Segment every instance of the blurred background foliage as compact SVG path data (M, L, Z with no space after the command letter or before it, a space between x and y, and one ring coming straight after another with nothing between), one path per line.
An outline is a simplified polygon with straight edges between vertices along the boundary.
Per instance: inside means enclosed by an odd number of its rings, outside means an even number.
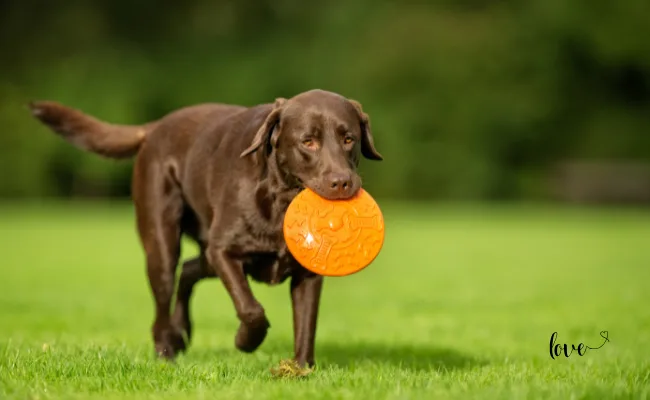
M115 123L137 123L152 120L185 105L212 101L253 105L314 88L335 91L361 102L370 116L377 146L386 161L363 163L362 173L372 194L383 198L432 200L547 199L560 197L553 183L560 165L578 161L643 166L650 160L650 3L646 0L522 0L354 1L334 0L311 2L292 0L158 0L71 0L63 1L0 1L0 127L0 197L12 198L73 196L80 197L129 197L131 162L105 160L75 149L36 123L24 107L32 99L56 100ZM643 197L646 174L624 186L631 197ZM610 184L635 174L601 167L595 177L609 176Z

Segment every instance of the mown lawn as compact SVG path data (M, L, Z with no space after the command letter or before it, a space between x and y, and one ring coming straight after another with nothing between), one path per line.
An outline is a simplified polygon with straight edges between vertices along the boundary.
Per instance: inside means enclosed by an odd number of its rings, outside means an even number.
M50 204L0 206L0 239L3 261L0 271L0 399L98 398L165 399L289 399L342 398L347 399L468 398L493 399L650 398L650 212L542 207L458 207L439 205L383 205L387 226L386 245L374 265L355 276L326 280L317 340L318 369L306 380L275 380L268 370L292 354L291 313L287 286L269 288L254 284L254 290L265 307L272 325L268 340L252 355L238 353L232 344L238 324L230 301L218 280L201 283L194 298L195 339L189 352L172 365L154 360L149 330L154 310L144 272L143 257L136 238L130 205ZM558 343L601 345L603 330L609 331L609 341L600 349L551 360L549 353L550 334L558 332ZM184 248L186 256L195 252L191 245Z

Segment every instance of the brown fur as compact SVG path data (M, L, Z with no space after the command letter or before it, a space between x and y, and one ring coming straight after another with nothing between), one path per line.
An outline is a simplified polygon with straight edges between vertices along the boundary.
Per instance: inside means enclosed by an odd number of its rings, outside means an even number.
M100 121L77 110L52 102L35 102L30 105L34 116L77 147L106 157L119 158L135 156L132 189L140 238L147 260L147 273L154 298L155 312L152 334L157 355L170 359L186 348L192 332L189 303L194 285L203 278L220 278L231 298L241 325L235 337L235 346L245 352L254 351L263 341L270 326L263 308L253 295L246 276L274 286L289 278L293 311L295 360L302 366L313 364L316 326L323 277L313 274L298 264L288 251L282 235L284 212L295 195L306 186L328 199L344 199L353 196L362 185L356 170L361 156L376 160L383 159L375 148L368 117L357 102L331 92L312 90L291 98L253 107L219 104L205 104L183 108L150 123L138 126L115 125ZM201 249L199 256L183 263L174 310L170 313L176 267L180 256L180 241L182 234L194 239Z

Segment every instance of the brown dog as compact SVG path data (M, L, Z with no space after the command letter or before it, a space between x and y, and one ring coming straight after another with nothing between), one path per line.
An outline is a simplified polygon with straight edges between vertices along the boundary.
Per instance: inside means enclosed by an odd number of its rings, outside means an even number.
M271 285L283 283L289 276L293 311L295 359L302 365L313 365L316 327L323 278L308 271L298 264L287 250L282 231L284 213L289 203L302 188L308 187L327 199L342 199L352 197L361 188L361 180L356 171L361 155L374 160L383 159L374 146L368 117L357 102L331 92L312 90L290 98L250 108L219 104L204 104L180 109L154 122L139 126L112 125L98 120L81 112L53 102L36 102L29 104L34 116L77 147L111 158L136 157L133 175L132 191L141 243L146 254L148 276L155 301L155 319L152 329L156 352L160 357L171 358L185 349L192 335L189 304L194 284L202 279L219 276L232 299L240 324L235 340L236 348L251 353L262 343L270 326L263 308L253 295L246 276ZM175 271L180 257L180 240L183 233L197 242L201 250L200 257L184 262L173 314L171 304L175 283Z

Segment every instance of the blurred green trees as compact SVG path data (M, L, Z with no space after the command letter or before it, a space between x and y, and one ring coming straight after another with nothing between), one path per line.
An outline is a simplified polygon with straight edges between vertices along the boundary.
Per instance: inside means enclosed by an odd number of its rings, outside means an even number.
M478 199L547 197L547 179L556 162L571 159L650 160L650 3L646 0L597 1L525 0L444 0L429 2L326 1L309 3L293 0L225 1L193 0L177 1L71 0L64 2L0 2L0 43L2 50L0 89L0 196L128 196L131 163L106 160L75 150L32 120L24 105L31 99L54 99L117 123L137 123L155 119L176 108L195 103L213 101L252 105L313 88L332 90L360 101L370 116L378 148L385 158L383 163L366 162L361 169L369 190L376 196L427 199Z

